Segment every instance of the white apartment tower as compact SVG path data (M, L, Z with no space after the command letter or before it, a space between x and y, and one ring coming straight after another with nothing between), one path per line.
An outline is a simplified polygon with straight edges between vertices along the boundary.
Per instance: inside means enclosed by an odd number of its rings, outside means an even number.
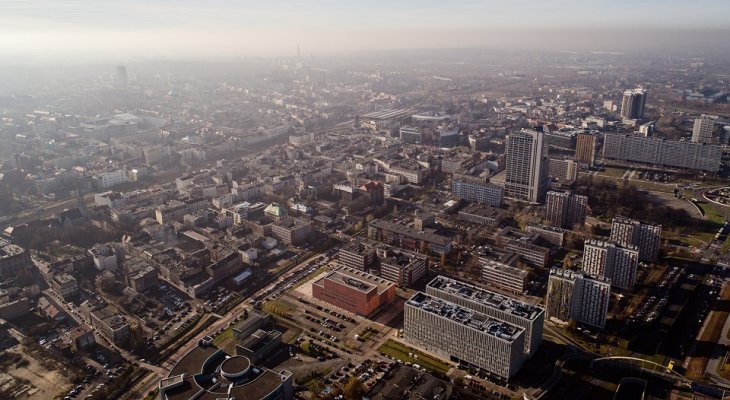
M610 241L623 245L632 245L638 247L640 260L654 262L657 260L661 239L661 225L652 225L625 217L617 216L612 221Z
M699 118L695 118L694 122L692 138L692 142L712 144L713 140L713 134L715 119L709 116L703 115Z
M551 225L571 229L576 224L581 224L585 222L587 207L587 197L582 195L578 195L567 192L548 191L546 197L546 218Z
M630 90L626 90L623 95L622 103L621 114L624 119L640 119L643 117L647 94L646 90L641 88L637 88Z
M630 245L623 246L616 243L594 240L585 240L583 260L583 270L588 274L600 277L604 277L610 279L611 285L619 288L628 289L632 288L635 282L639 256L639 252L636 246Z
M506 163L505 196L513 199L527 201L533 203L542 203L549 184L548 171L547 147L544 141L544 133L533 130L522 129L524 130L508 135L506 147Z
M580 271L574 271L556 268L550 270L546 301L547 306L546 313L548 318L564 322L575 321L603 329L606 321L610 298L610 281L606 278L593 277Z

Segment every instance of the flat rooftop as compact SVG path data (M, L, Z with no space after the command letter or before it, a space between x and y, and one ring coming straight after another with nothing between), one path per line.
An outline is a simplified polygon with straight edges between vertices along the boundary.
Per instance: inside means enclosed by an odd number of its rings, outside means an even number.
M365 254L373 251L372 245L367 245L360 241L353 241L344 246L340 248L339 252L346 252L358 254Z
M461 213L475 215L482 217L493 218L498 218L502 217L506 214L505 211L485 204L471 203L458 212Z
M122 314L110 308L104 308L92 312L97 318L101 320L111 328L115 330L127 324L126 317Z
M529 228L558 233L566 233L566 230L562 228L550 226L532 222L531 222L526 226Z
M10 257L18 255L24 253L25 251L23 248L14 244L9 244L0 242L0 258Z
M400 235L422 240L442 246L448 245L451 241L448 237L417 230L412 228L387 221L379 220L370 221L370 226L376 228L398 233Z
M524 232L519 230L512 227L506 227L499 232L499 236L509 240L526 241L531 241L537 237L538 235L534 233Z
M622 244L614 242L594 239L589 239L584 242L587 247L588 245L601 248L605 248L614 247L620 249L624 249L637 251L640 249L636 246L631 244Z
M412 253L402 252L396 250L392 251L387 251L384 255L386 257L380 257L381 264L386 264L396 266L403 268L416 262L424 260L426 258L423 256L418 256Z
M329 280L352 288L361 292L366 293L376 290L378 294L385 292L389 288L394 285L394 283L371 274L347 267L342 267L329 273L313 284L319 284L321 287L323 280Z
M594 276L586 273L582 270L575 271L567 269L557 268L551 268L550 272L550 276L555 276L573 280L578 277L582 277L586 279L589 279L602 282L609 284L610 282L609 278L601 276Z
M522 318L530 320L534 320L545 311L541 308L510 297L449 278L442 276L438 276L428 283L427 287L451 294L472 302L515 315Z
M491 317L477 311L465 308L458 305L439 298L434 297L418 291L407 303L408 305L467 326L473 329L506 341L511 342L518 338L524 332L524 328L522 328L504 321Z
M483 267L504 274L504 275L515 276L522 278L524 278L529 275L529 271L521 268L515 267L502 263L498 261L490 260L485 260Z

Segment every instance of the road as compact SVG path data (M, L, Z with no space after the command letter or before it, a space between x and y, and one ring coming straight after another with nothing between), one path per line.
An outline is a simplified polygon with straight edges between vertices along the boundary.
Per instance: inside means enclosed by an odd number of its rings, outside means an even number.
M137 365L151 372L156 377L161 377L166 376L167 372L162 368L145 362L141 362L139 358L127 351L112 344L106 345L121 357L128 363ZM46 289L43 293L50 298L52 298L54 304L62 310L78 324L85 323L91 327L91 321L86 321L81 313L76 309L71 307L52 290ZM83 389L77 398L83 398L88 395L92 394L93 384L90 384ZM105 338L111 343L110 339L103 336L99 331L95 330L94 333L96 342L101 344Z
M653 191L648 192L654 197L662 201L664 204L673 209L682 210L686 211L690 216L699 219L706 219L704 215L701 212L699 207L690 201L686 199L681 199L677 198L671 193Z
M50 289L47 289L42 292L48 297L53 299L55 304L64 312L72 318L73 318L76 323L80 325L84 323L92 327L91 321L87 321L85 316L76 308L71 306L54 291ZM158 367L148 363L140 362L138 357L123 349L113 345L109 346L110 347L129 363L135 363L161 376L165 371ZM35 264L46 264L43 261L35 257L31 258ZM95 338L98 339L103 336L100 332L95 330ZM104 338L107 340L111 343L111 338ZM36 266L41 271L44 269ZM97 343L101 343L102 341L97 340ZM49 287L50 287L50 283L47 282Z
M727 336L730 331L730 317L725 322L721 331L720 337L713 350L713 353L706 366L705 372L713 382L724 388L730 389L730 381L724 378L718 374L718 370L723 366L727 353L727 349L730 344L730 340L728 340ZM697 336L698 341L705 327L703 324L703 328ZM725 282L720 292L721 294L725 289L725 285L729 284ZM711 315L708 315L705 321L709 321Z
M161 363L163 374L158 374L151 380L147 376L140 381L140 387L133 390L146 396L158 387L160 379L166 377L178 361L188 352L197 346L198 342L206 336L220 329L224 329L236 318L250 307L245 301L240 304L223 315L222 318L215 322L208 328L190 340L173 354ZM276 286L275 291L269 294L269 296L283 292L286 285L281 284L294 278L302 279L305 275L299 273L306 268L308 263L321 256L321 254L316 254L300 263L285 274L276 279L273 283L253 294L247 298L255 298L263 296L267 289L272 286Z

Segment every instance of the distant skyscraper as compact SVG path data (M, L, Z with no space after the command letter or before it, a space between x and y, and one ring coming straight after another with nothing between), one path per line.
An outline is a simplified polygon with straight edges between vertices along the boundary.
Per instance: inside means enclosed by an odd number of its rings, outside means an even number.
M647 93L645 89L637 88L635 89L625 91L623 95L621 114L624 119L640 119L643 117Z
M580 133L577 135L576 150L576 159L582 162L587 163L591 166L593 166L595 162L596 135L591 134L587 133Z
M637 247L632 245L623 246L615 243L595 240L585 240L583 260L583 270L589 274L610 279L611 285L619 288L628 289L632 288L635 282L639 256L639 252Z
M546 198L546 218L551 225L559 227L571 228L576 224L581 224L585 222L587 206L587 197L582 195L578 195L567 192L548 191Z
M610 240L623 245L632 245L638 247L639 251L639 258L644 261L655 262L657 259L661 238L661 225L650 225L636 220L618 216L612 220Z
M126 89L128 80L127 74L127 70L125 66L117 66L116 69L116 74L115 79L116 87L120 89Z
M523 129L522 131L510 134L507 138L506 153L506 166L505 195L510 198L527 201L534 203L539 203L543 201L549 183L547 150L544 141L544 134L538 131Z
M610 283L608 279L593 277L582 272L554 268L550 271L546 301L546 313L547 317L567 322L572 320L600 328L604 327L608 311L610 298Z
M713 134L715 119L704 115L703 116L694 120L692 140L694 142L711 144L713 141Z

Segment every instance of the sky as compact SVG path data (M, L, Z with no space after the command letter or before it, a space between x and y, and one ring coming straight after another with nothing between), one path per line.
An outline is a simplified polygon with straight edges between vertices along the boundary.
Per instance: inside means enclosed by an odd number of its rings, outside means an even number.
M729 0L392 0L205 0L0 0L0 56L129 58L134 57L278 56L295 54L297 45L307 54L376 49L530 46L589 46L606 47L614 37L629 45L638 37L631 32L648 32L638 38L650 45L665 37L661 32L671 31L681 39L683 32L693 36L699 31L716 32L708 35L717 39L717 29L730 42Z

